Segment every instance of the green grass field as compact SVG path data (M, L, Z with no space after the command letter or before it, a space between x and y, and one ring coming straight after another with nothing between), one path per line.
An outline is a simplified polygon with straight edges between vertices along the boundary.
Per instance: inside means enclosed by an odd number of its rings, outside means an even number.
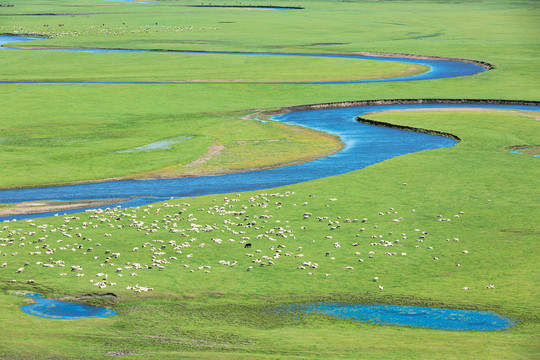
M418 111L367 115L369 119L453 133L463 140L454 147L401 156L352 173L271 190L173 200L145 207L5 223L0 226L0 291L0 322L4 331L0 359L97 359L115 357L160 359L535 359L538 352L538 239L540 219L537 191L540 172L534 149L540 143L538 121L528 113ZM175 50L316 53L392 52L477 59L494 64L494 69L472 77L413 82L335 85L201 84L177 85L64 84L1 84L0 90L3 114L0 124L0 189L124 177L149 177L221 173L302 161L336 151L341 144L331 136L279 124L255 122L246 115L283 106L353 100L403 98L459 98L538 100L538 5L532 1L469 2L409 1L276 1L273 5L300 5L306 9L285 11L183 7L188 1L160 1L151 4L90 0L77 2L26 0L1 10L0 33L44 35L51 39L15 44L21 47L90 47ZM419 71L402 64L381 64L340 59L289 59L171 54L92 54L1 50L0 80L233 80L281 81L285 79L324 80L395 76L402 71ZM518 319L512 330L488 332L456 332L369 324L314 315L296 317L272 312L280 305L311 302L382 303L487 310ZM119 315L103 319L51 320L23 314L19 307L33 300L8 292L12 290L36 291L51 297L113 307ZM116 152L176 137L188 138L167 150L129 153ZM279 243L285 254L263 268L251 260L274 255ZM401 240L390 248L369 245L380 240ZM508 153L514 145L530 149L523 155ZM297 269L305 260L319 264L316 269ZM154 290L140 293L128 288L137 284ZM248 237L254 247L244 250L241 237ZM121 255L106 262L107 250ZM71 265L82 265L83 271L70 271ZM83 296L113 293L118 297ZM427 232L422 243L417 240L421 231ZM388 250L407 256L386 256ZM206 161L190 166L185 165L202 158ZM27 16L42 13L69 15Z

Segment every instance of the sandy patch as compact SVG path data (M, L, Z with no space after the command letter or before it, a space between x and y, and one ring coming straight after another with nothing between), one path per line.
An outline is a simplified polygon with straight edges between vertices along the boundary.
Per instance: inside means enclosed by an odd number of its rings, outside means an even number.
M15 204L8 207L0 207L0 216L20 215L23 214L47 212L60 211L90 207L111 205L120 202L130 200L128 199L101 199L99 200L64 201L66 202L59 201L37 202L24 202Z
M226 148L225 145L216 145L214 144L210 146L207 152L197 159L192 162L185 165L185 167L190 167L203 164L207 162L217 155L219 154Z
M263 142L275 142L284 141L284 139L267 139L265 140L255 140L251 141L245 140L238 140L234 142L237 143L237 144L243 146L241 145L255 144ZM294 129L293 130L294 132Z

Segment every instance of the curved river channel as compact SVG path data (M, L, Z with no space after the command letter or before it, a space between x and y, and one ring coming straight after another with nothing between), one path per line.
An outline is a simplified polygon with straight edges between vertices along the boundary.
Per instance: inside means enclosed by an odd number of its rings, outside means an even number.
M88 49L66 48L14 48L4 47L4 44L11 43L37 40L41 40L45 38L34 37L0 36L0 49L10 51L60 51L90 53L166 53L193 54L215 54L237 56L277 56L310 57L341 58L364 60L374 60L378 61L407 63L428 66L429 70L421 74L410 76L380 79L360 80L330 81L260 82L246 82L206 81L189 82L185 81L155 82L141 81L137 82L123 81L51 81L0 81L4 84L17 83L83 83L106 84L190 84L194 85L209 84L299 84L343 84L360 83L429 80L473 75L485 71L483 67L471 63L455 61L390 57L337 54L303 54L281 53L235 52L208 52L186 51L154 50L112 49L93 48Z
M400 105L375 105L292 112L272 117L273 121L302 126L339 136L345 145L342 150L330 156L303 164L266 170L214 176L151 180L132 180L0 191L0 204L45 200L71 200L129 198L133 200L114 205L125 207L144 205L176 197L186 197L231 192L268 189L346 173L398 156L419 151L450 147L456 144L456 140L439 136L369 125L357 122L355 118L369 112L385 110L461 107L473 107L540 111L539 106L447 104L404 104ZM385 324L405 325L448 330L490 330L507 328L513 325L513 321L490 313L401 306L369 305L312 304L295 310L306 313L319 313L341 318L345 317ZM219 52L219 54L244 55L329 57L362 59L420 64L428 66L429 70L422 74L412 76L378 80L299 82L276 82L273 84L335 84L427 80L474 75L486 70L480 66L465 62L455 61L378 57L351 55L260 53L231 53ZM36 304L23 307L23 311L33 315L52 318L80 318L110 316L116 312L103 308L89 307L42 298L39 294L29 294L36 299ZM5 84L22 83L101 83L158 84L154 82L44 81L0 81ZM45 51L110 52L157 52L148 50L70 49L25 49ZM4 217L0 220L22 219L49 216L55 213L40 213ZM8 36L0 36L0 44L40 39ZM62 213L77 213L86 209L75 209ZM181 81L160 84L189 84ZM1 47L8 51L22 51L18 49ZM199 82L193 85L206 84Z
M289 124L299 125L339 136L345 145L342 150L332 155L302 164L267 170L212 176L176 178L172 179L112 181L86 184L9 190L0 191L0 204L50 200L60 201L126 198L133 200L112 205L126 207L139 206L175 198L244 191L268 189L346 173L398 156L419 151L451 147L457 143L454 139L433 135L375 126L358 123L355 118L368 112L401 109L419 109L445 107L474 107L539 111L539 106L496 105L417 104L404 104L400 105L378 105L293 112L272 117L272 120ZM329 82L305 82L302 84L324 84L424 80L473 75L486 70L480 66L465 62L400 58L386 58L350 55L286 54L273 53L263 55L288 56L328 56L421 64L431 67L426 73L403 78L355 81ZM123 52L154 52L147 50L69 49L41 49L34 50L43 51ZM0 217L1 220L25 219L55 215L57 211ZM10 36L0 36L0 44L41 39ZM90 208L61 211L66 214L80 212ZM259 53L229 53L233 55L262 55ZM85 83L82 81L52 81L56 83ZM1 48L10 51L21 51L10 48ZM170 84L187 85L176 82ZM12 81L2 83L17 83ZM139 82L135 84L147 84Z
M99 199L132 198L133 200L112 205L126 207L139 206L174 198L267 189L347 173L398 156L419 151L450 147L456 144L456 140L440 136L375 126L359 123L354 118L368 112L395 109L414 109L460 107L474 107L539 111L537 106L498 105L408 104L406 105L382 105L293 112L273 117L273 120L289 124L300 125L339 136L345 145L342 150L332 155L302 164L267 170L212 176L176 178L170 179L110 181L106 182L75 185L7 190L0 191L0 204L17 203L26 201ZM55 212L2 217L0 220L17 219L26 219L54 215ZM85 209L61 211L66 214L81 212Z

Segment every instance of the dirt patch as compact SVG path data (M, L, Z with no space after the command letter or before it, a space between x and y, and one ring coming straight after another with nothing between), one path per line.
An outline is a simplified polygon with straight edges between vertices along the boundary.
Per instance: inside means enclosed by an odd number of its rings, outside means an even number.
M108 351L107 354L112 357L116 357L128 355L146 355L144 354L136 353L129 351L122 350L118 350L116 351Z
M326 46L343 45L347 45L351 43L314 43L310 45L306 45L309 46Z
M72 209L77 209L89 207L103 206L110 205L129 200L130 199L102 199L98 200L65 201L32 202L24 202L2 207L0 207L0 216L20 215L25 214L46 212L61 211Z
M373 52L368 52L360 51L354 53L360 55L369 56L397 58L424 59L431 60L439 60L456 61L475 64L484 68L487 70L493 69L494 67L493 65L486 62L470 59L447 57L434 56L413 54L397 53Z
M377 126L396 129L407 131L423 133L441 136L453 139L458 142L462 141L460 138L453 134L429 129L413 127L393 124L391 123L372 120L366 118L360 117L356 117L355 120L361 123Z
M250 9L280 9L301 10L305 8L298 6L284 6L262 5L213 5L209 4L211 5L180 5L178 6L188 7L211 8L237 8L249 10Z
M378 100L359 100L325 103L301 105L282 107L281 109L275 110L260 111L257 115L259 116L270 117L276 115L284 114L295 111L305 111L323 109L343 108L352 107L356 107L376 105L389 105L412 104L464 104L487 105L515 105L540 106L540 101L508 100L486 99L380 99Z
M223 145L218 145L214 144L210 146L209 145L208 151L200 157L194 161L185 165L185 167L190 167L203 164L207 162L222 152L226 147Z
M255 144L263 142L276 142L283 141L283 139L267 139L265 140L255 140L251 141L243 140L238 140L234 142L237 143L237 144L243 146L241 145ZM299 131L294 131L298 129L293 129L293 131L297 132Z
M117 298L117 295L113 293L106 293L102 294L98 293L88 293L90 294L77 295L63 296L65 297L58 298L58 300L65 301L72 301L89 299L98 298Z
M532 156L536 156L540 155L540 145L526 145L521 144L523 145L517 145L509 146L507 149L511 150L516 151L519 153Z

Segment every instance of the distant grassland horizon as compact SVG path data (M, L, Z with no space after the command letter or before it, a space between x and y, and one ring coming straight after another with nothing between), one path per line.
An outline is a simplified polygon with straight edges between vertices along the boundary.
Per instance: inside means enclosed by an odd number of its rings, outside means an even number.
M119 355L157 359L354 359L524 359L536 357L539 331L537 248L540 219L536 194L540 175L537 158L508 153L517 146L532 149L540 143L537 119L517 113L421 111L371 114L367 119L452 133L463 140L455 147L405 155L351 173L271 190L178 199L145 207L4 223L0 227L0 289L34 291L50 297L113 307L119 315L110 318L63 321L38 318L22 313L19 307L31 300L0 291L0 320L7 332L0 348L0 358L103 359ZM274 1L273 6L302 6L304 10L276 10L184 7L195 3L185 1L125 2L94 0L26 1L1 9L0 33L49 37L16 45L36 47L155 49L211 51L347 54L368 51L464 58L489 62L495 68L475 76L424 81L337 85L201 84L184 86L120 84L0 84L0 161L0 189L158 173L185 174L185 164L196 163L190 170L202 175L305 160L333 152L341 146L337 138L287 125L255 122L248 115L287 106L358 100L431 98L525 100L538 101L538 4L534 1L469 2L409 1ZM0 80L93 79L135 80L214 79L240 80L341 79L393 76L403 71L422 71L403 64L382 64L339 59L294 59L163 54L97 54L4 50L0 52ZM277 316L272 311L277 305L320 301L347 303L383 303L488 310L518 320L513 329L491 332L454 332L371 324L322 316ZM282 256L271 266L261 267L245 254L241 238L249 236L254 256L270 256L281 242L294 256ZM181 136L192 137L165 150L105 155ZM157 260L168 260L163 269L126 269L134 264L151 264ZM298 270L304 260L319 263L317 270ZM136 284L155 288L140 294L127 288ZM392 247L370 245L381 240L401 240ZM105 276L117 285L93 286ZM191 245L175 251L169 241ZM42 267L62 259L66 267ZM219 260L239 261L235 267L224 266ZM122 254L107 260L107 250ZM69 271L72 265L82 265L83 271ZM269 5L264 1L252 0L252 5ZM187 237L169 230L182 228ZM96 296L111 292L118 298ZM345 221L367 218L367 223ZM384 255L399 251L407 256Z

